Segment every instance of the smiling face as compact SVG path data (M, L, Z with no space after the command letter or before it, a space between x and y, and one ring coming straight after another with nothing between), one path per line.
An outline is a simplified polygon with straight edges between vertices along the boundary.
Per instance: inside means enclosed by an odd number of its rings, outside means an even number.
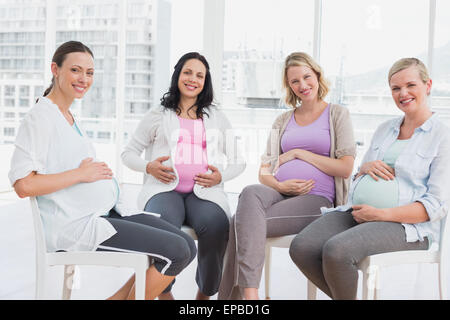
M94 67L93 57L89 53L83 52L73 52L66 55L65 59L59 68L56 63L52 62L52 71L55 81L55 85L60 89L64 96L70 99L81 99L89 89L93 83Z
M204 86L206 74L206 67L200 60L196 59L188 59L183 66L178 79L178 86L180 93L182 99L196 99L198 95L202 92Z
M432 83L431 79L425 82L421 78L419 71L416 66L411 66L394 74L391 78L390 85L392 96L398 108L406 114L413 114L425 107L427 107L427 97L430 92Z
M319 84L317 76L314 71L310 68L302 65L303 66L292 66L288 68L286 75L288 84L292 91L302 102L309 101L317 101L318 97Z

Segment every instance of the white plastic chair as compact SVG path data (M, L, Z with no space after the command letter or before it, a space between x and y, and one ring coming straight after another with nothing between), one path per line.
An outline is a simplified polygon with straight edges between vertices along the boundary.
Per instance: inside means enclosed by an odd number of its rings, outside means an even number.
M444 218L441 224L440 237L438 251L433 247L428 250L421 250L401 251L385 253L368 256L358 264L358 269L362 271L363 275L363 300L377 300L380 296L380 268L396 265L408 264L431 263L437 263L439 271L438 281L439 283L439 294L441 300L448 299L447 296L445 265L449 248L448 230L448 222L450 219ZM308 299L312 300L316 299L316 293L317 289L308 279Z
M87 265L108 266L133 268L135 271L135 296L137 300L145 300L146 271L150 265L148 255L116 252L83 251L61 252L47 252L46 243L38 205L35 197L30 197L32 215L35 233L36 245L36 299L44 299L46 274L48 267L52 266L61 265L65 266L64 274L63 293L62 298L65 300L70 299L71 295L74 274L76 265Z
M181 227L181 231L182 231L191 236L194 240L198 240L197 234L195 233L194 229L186 225L184 225Z
M265 252L264 275L265 273L265 291L266 299L270 299L270 281L271 263L272 249L273 247L280 248L289 248L292 241L296 235L291 235L269 238L266 239ZM316 294L316 288L312 282L308 281L307 290L308 299L314 299Z

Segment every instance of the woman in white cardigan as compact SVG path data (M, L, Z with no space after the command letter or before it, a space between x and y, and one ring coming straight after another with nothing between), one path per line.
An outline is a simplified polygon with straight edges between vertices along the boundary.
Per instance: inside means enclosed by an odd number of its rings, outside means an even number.
M144 173L144 183L138 198L138 208L161 214L161 218L170 222L179 228L184 224L191 226L198 236L198 266L196 276L198 287L197 299L206 299L218 292L223 266L223 258L228 240L230 210L223 183L239 175L245 169L245 164L239 153L230 123L224 114L213 105L213 91L208 62L200 53L193 52L183 55L175 66L169 90L162 98L160 106L149 111L142 120L122 154L123 163L130 169ZM159 298L164 299L173 299L170 285ZM145 149L145 160L140 156Z

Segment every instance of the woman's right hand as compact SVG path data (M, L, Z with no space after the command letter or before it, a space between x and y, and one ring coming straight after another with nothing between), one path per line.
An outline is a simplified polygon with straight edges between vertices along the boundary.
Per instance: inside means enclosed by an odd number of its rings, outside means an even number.
M170 173L170 172L174 172L173 168L169 167L163 165L162 162L166 161L171 157L167 156L163 156L153 161L148 163L146 168L146 172L154 177L158 180L166 184L170 183L176 179L175 175Z
M79 167L80 177L80 182L88 183L93 182L104 179L112 179L113 173L112 171L105 162L94 162L92 158L85 158L81 163Z
M378 177L379 177L385 180L394 180L395 176L395 170L391 167L382 161L380 160L376 160L374 161L366 162L361 166L359 171L358 176L366 174L368 174L376 181L378 181Z
M278 185L277 191L281 193L282 194L292 196L303 195L307 194L313 189L314 185L314 181L310 179L311 180L295 179L290 179L282 182L279 182Z

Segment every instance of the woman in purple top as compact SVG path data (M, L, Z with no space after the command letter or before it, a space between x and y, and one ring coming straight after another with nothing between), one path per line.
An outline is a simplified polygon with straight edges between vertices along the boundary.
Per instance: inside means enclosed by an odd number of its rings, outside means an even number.
M266 238L298 233L306 226L320 216L320 207L329 207L346 202L349 180L353 167L355 152L355 145L350 117L347 109L324 101L329 89L320 66L307 53L295 52L285 59L283 85L286 90L286 103L294 109L282 114L275 120L268 141L266 151L262 158L259 176L260 184L251 185L244 188L240 196L236 213L232 220L225 267L219 292L219 299L258 299L258 289L264 264L265 246Z

